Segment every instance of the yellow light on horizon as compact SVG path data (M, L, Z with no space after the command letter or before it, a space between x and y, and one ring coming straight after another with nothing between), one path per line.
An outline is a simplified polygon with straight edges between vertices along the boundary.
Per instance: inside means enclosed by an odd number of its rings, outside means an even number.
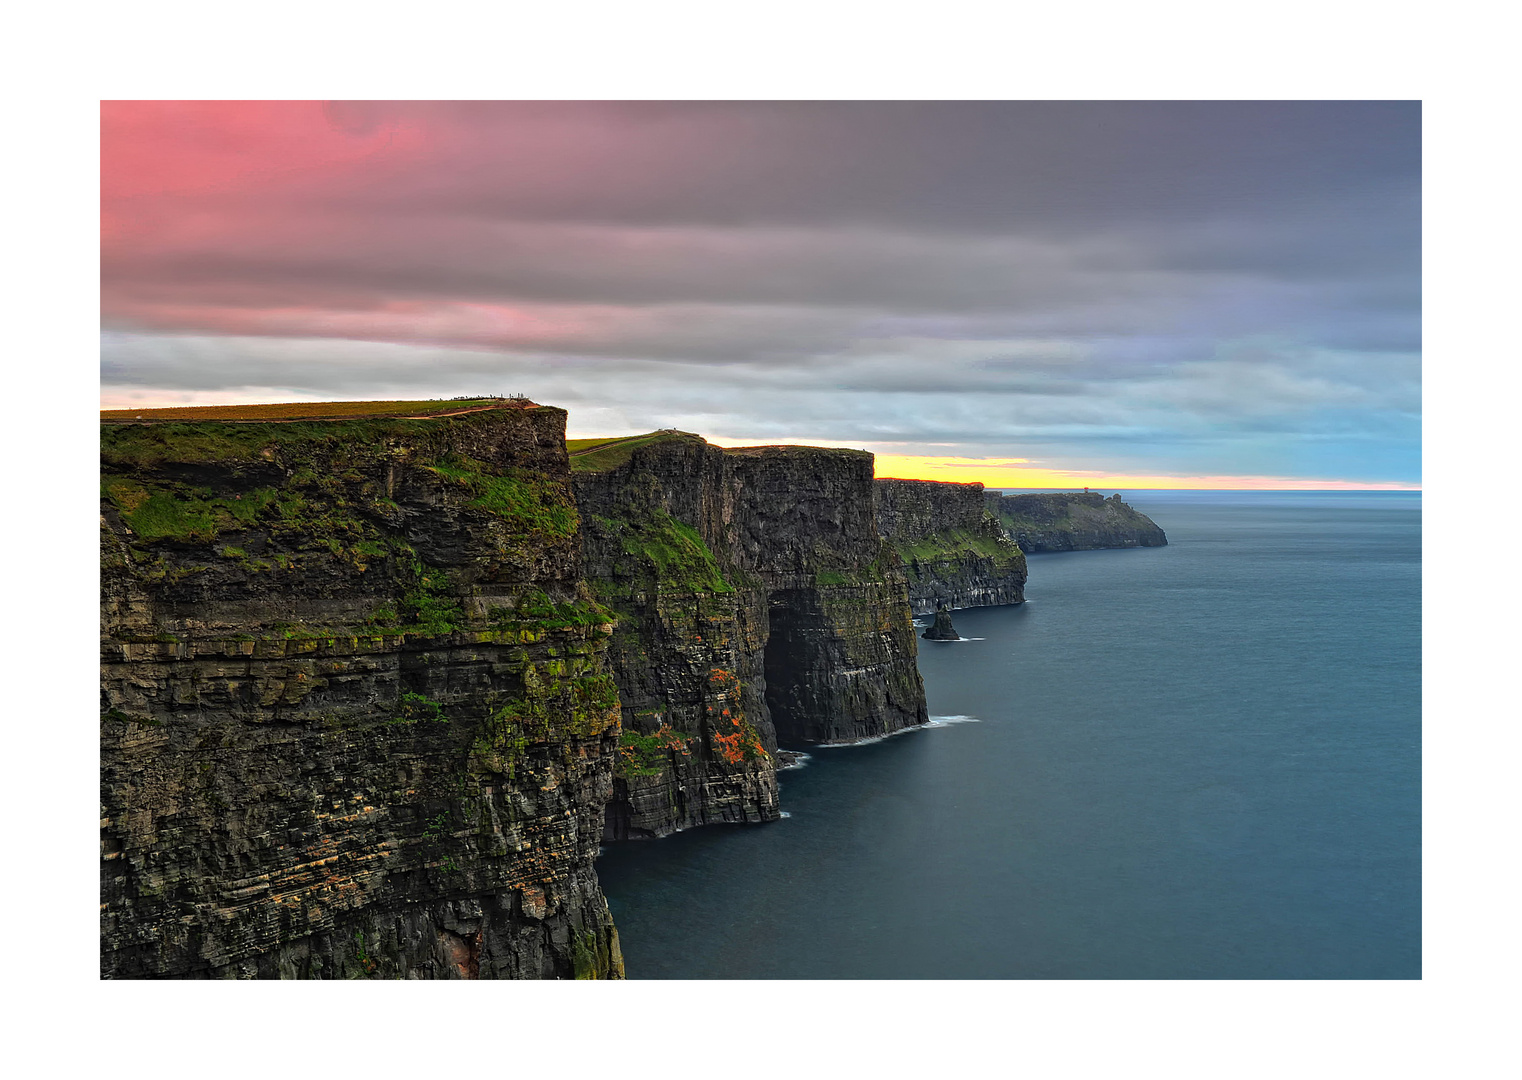
M1237 490L1420 490L1420 486L1393 482L1368 482L1352 480L1325 480L1282 477L1227 475L1172 476L1119 474L1096 471L1048 469L1030 465L1028 459L1006 458L990 459L877 454L875 472L876 477L968 483L979 482L990 488L1110 488L1122 490L1166 489Z

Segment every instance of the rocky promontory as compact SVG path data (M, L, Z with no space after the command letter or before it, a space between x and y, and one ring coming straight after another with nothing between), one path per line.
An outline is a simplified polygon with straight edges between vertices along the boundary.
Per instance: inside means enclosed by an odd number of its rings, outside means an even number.
M891 479L877 479L873 488L878 531L903 562L914 614L931 614L940 603L954 609L1022 603L1027 571L1024 552L1008 538L986 506L983 484Z
M1107 498L1095 492L1008 494L986 492L986 505L1006 534L1028 554L1112 548L1165 546L1167 541L1164 531L1149 518L1122 501L1118 493Z

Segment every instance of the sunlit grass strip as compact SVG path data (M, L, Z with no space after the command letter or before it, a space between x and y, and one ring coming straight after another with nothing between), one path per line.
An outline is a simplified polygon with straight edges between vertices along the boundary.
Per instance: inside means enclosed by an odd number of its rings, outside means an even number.
M463 410L497 404L497 399L449 400L433 400L420 401L304 402L215 406L191 406L167 408L100 410L101 421L165 420L178 421L214 420L259 420L349 418L376 416L425 415Z
M566 442L572 469L578 471L605 471L626 463L638 447L672 439L697 439L697 436L681 432L661 431L633 437L573 439Z

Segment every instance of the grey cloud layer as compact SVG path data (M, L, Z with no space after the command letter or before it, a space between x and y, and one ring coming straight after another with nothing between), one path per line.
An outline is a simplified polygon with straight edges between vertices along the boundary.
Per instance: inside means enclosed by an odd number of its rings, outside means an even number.
M432 204L466 213L519 219L701 225L858 223L872 226L1062 234L1077 226L1144 224L1284 210L1322 199L1409 189L1420 170L1420 106L1413 102L871 102L593 103L412 103L372 105L366 122L373 128L418 126L427 135L430 157L424 176L398 166L343 196L412 207L423 185Z
M525 391L571 409L573 429L616 434L666 426L761 440L838 440L888 452L1032 458L1049 467L1143 471L1137 461L1168 471L1277 475L1285 441L1408 441L1418 436L1419 365L1409 354L1381 355L1377 375L1366 357L1260 345L1240 354L1123 376L1071 355L1055 355L1011 375L967 347L963 358L937 353L934 342L883 340L870 352L787 368L759 364L725 366L519 354L326 340L107 334L104 382L121 388L174 386L235 394L261 387L267 396L424 396ZM1304 475L1336 478L1335 460ZM1367 481L1399 479L1398 473L1376 471Z
M1413 103L994 103L339 103L328 110L336 133L412 132L425 151L376 161L339 181L155 205L130 244L104 251L104 387L235 391L242 386L335 397L521 390L610 430L673 425L720 435L896 443L903 451L1041 456L1047 464L1132 471L1240 472L1415 481L1420 463L1420 113Z

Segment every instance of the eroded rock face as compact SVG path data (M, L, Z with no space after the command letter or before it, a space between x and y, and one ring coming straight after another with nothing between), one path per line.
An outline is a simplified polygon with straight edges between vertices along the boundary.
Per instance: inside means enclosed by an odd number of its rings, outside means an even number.
M760 662L768 630L764 597L731 583L734 569L721 565L704 537L723 534L723 453L695 436L680 436L641 451L619 468L574 473L576 496L584 519L583 548L587 581L618 618L609 656L622 701L622 741L603 835L609 840L648 838L703 824L771 821L780 816L774 758L776 739L764 699Z
M1167 542L1164 531L1149 518L1122 501L1118 493L1107 498L1096 492L1048 493L1009 495L989 491L986 496L989 511L996 516L1005 532L1027 553L1134 547L1165 546Z
M518 407L445 419L121 425L102 431L102 973L104 977L486 978L621 977L619 942L592 867L599 839L657 835L698 824L777 818L777 743L838 742L885 734L927 720L903 567L877 534L870 454L795 446L720 450L693 436L663 439L571 485L561 410Z
M914 614L930 614L940 603L954 609L1022 603L1027 570L1023 552L1009 540L985 506L984 485L895 479L875 480L874 493L879 531L903 561Z
M609 840L658 835L704 823L773 820L779 815L775 769L777 744L847 741L925 722L926 715L902 573L875 535L870 454L806 447L720 449L692 435L674 434L638 448L616 465L575 473L576 496L583 515L586 572L600 599L620 614L610 654L623 705L624 740L605 832Z
M917 648L903 567L878 535L873 497L873 457L864 451L807 447L756 447L725 449L731 505L725 517L725 545L740 575L756 582L766 595L770 627L766 651L766 698L778 739L786 744L838 742L875 737L927 721L923 687L917 668Z
M126 426L102 430L102 477L101 974L106 977L499 978L621 977L619 942L593 869L618 741L618 697L605 660L612 618L581 585L580 540L563 441L564 412L540 408L486 412L447 420Z

